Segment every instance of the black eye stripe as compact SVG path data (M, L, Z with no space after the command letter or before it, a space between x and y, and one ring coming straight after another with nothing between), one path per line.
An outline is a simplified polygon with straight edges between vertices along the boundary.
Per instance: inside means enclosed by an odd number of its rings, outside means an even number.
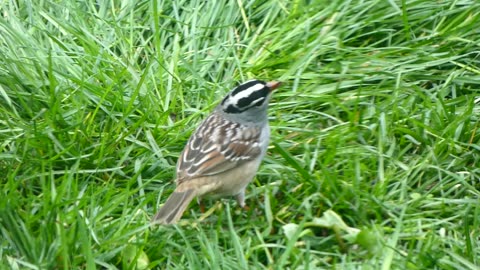
M258 107L262 105L264 102L266 98L262 98L257 100L253 103L253 105Z
M261 104L269 94L269 90L265 87L258 91L256 91L251 94L247 97L242 98L238 100L237 104L236 104L238 108L250 107L254 101L261 99L264 99L259 103Z
M242 108L252 107L254 105L258 105L262 104L265 99L264 97L261 97L257 99L244 98L238 101L240 102L237 103L237 107Z
M265 98L261 98L257 100L255 100L248 106L238 108L233 105L229 105L226 109L225 112L230 113L240 113L246 111L251 108L255 106L259 106L264 103L262 102L266 99Z
M233 105L229 105L225 110L225 112L230 113L240 113L244 111L239 109Z

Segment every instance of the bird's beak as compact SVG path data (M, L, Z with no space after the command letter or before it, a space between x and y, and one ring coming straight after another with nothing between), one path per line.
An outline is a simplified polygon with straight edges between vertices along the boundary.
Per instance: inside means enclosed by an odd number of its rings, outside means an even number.
M273 91L281 85L281 82L273 81L269 82L267 82L266 86L270 89L271 93Z

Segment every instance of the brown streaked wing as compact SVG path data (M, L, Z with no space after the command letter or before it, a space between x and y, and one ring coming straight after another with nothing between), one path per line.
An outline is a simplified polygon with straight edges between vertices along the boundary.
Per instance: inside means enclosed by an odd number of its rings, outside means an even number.
M177 185L187 180L203 176L214 175L231 169L246 161L254 159L261 154L261 150L259 146L260 128L240 126L236 123L231 123L216 114L212 114L199 126L194 134L190 138L177 163ZM243 130L242 132L236 132L234 128L229 130L225 128L231 124Z

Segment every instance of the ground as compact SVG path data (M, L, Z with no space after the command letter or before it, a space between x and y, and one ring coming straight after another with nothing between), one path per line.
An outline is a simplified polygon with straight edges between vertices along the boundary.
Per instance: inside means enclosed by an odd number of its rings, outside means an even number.
M25 1L4 1L0 6L0 268L15 269L202 269L479 269L480 261L480 90L480 2L474 0L444 1L391 0L337 1L306 0L230 1ZM233 200L207 201L207 212L202 214L194 202L178 225L150 227L150 219L174 188L175 161L192 131L233 86L252 78L283 81L270 106L271 143L259 173L247 190L248 211L241 210Z

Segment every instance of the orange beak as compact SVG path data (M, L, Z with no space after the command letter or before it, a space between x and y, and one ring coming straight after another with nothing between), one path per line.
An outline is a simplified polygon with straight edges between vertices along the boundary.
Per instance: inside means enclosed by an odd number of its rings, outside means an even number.
M266 86L270 88L270 91L272 91L278 88L281 84L281 82L275 81L270 81L272 82L268 82L267 81Z

